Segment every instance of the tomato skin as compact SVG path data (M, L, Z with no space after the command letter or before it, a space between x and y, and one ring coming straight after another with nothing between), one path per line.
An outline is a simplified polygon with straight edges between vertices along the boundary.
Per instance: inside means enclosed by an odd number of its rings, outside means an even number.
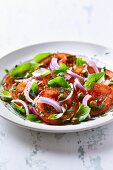
M9 90L12 86L14 82L14 81L9 74L7 74L4 79L3 82L6 84L4 85L3 86L5 90Z
M106 77L105 78L109 80L109 79L113 78L113 71L106 69L105 72Z
M106 112L104 111L107 111L112 104L113 102L113 93L112 89L108 86L103 84L97 84L99 83L95 84L93 88L90 90L89 89L89 94L93 97L88 101L97 100L98 100L99 105L103 104L105 106L100 110L91 110L91 116L97 116L102 114Z
M87 69L90 74L95 73L94 69L92 68L94 67L88 66L87 65Z
M55 53L53 57L57 58L59 63L59 64L63 64L63 63L67 65L68 66L72 65L73 61L73 57L71 58L67 58L67 56L73 56L71 54L65 53L56 53L56 55Z
M20 82L16 87L16 89L14 90L10 89L10 94L11 92L12 99L18 99L18 95L23 93L23 92L25 88L27 83L25 82ZM14 83L12 87L16 85Z
M73 70L74 72L80 75L80 73L81 75L83 71L85 67L86 66L81 66L75 67L74 65Z

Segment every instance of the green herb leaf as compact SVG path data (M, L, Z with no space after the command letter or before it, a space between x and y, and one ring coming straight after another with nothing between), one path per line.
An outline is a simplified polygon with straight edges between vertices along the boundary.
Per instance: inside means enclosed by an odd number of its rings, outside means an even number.
M12 106L14 110L15 110L21 114L24 115L26 115L26 112L23 106L20 106L15 103L11 103Z
M67 70L67 66L65 64L61 64L58 68L57 70L53 70L52 72L56 74L63 72L65 72Z
M25 63L21 64L17 66L10 72L10 76L13 78L17 78L16 79L20 78L24 78L25 76L30 77L32 72L36 69L37 65L36 63Z
M85 106L84 104L80 104L79 108L76 114L75 118L78 118L80 122L81 121L82 121L86 119L89 114L91 109L90 110L89 106Z
M81 65L86 64L86 61L82 59L84 58L78 58L77 56L76 61L76 66L78 67L79 66L83 66Z
M9 70L7 69L3 70L6 72L4 73L9 73Z
M99 81L105 74L105 72L98 72L100 73L96 73L90 74L89 73L88 78L85 82L84 87L87 89L85 90L90 90L94 85L94 83Z
M27 117L27 119L33 122L35 122L39 120L39 117L36 115L32 114L28 114Z
M6 102L11 100L11 95L9 91L7 90L2 90L4 91L0 92L0 96L1 100L6 101Z
M39 91L38 84L37 83L33 83L30 91L30 95L34 97L36 97L37 96Z
M61 113L57 114L53 114L48 117L48 119L53 120L55 120L61 117L63 117L61 116L65 113Z
M37 54L34 58L34 60L36 63L40 62L44 59L48 57L50 57L48 56L52 54L49 52L45 52L47 53L43 53Z
M69 84L63 77L59 76L53 79L48 81L48 86L51 87L61 87L68 88L71 86Z

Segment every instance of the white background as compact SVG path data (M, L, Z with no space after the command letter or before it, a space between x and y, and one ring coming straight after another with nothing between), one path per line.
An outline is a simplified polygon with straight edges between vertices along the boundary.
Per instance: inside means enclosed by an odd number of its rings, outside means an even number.
M0 0L0 57L16 49L32 44L43 42L60 40L64 40L85 41L99 44L111 47L113 48L113 0L40 0ZM92 130L78 133L66 134L52 134L35 132L18 127L0 118L0 170L45 170L85 170L112 170L113 166L112 162L113 158L113 127L112 123L106 126Z

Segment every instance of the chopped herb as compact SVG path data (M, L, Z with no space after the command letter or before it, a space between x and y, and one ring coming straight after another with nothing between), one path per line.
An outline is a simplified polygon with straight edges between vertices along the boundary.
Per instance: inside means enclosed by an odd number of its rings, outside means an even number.
M106 106L103 104L102 104L98 106L98 110L100 110Z
M89 73L88 78L85 82L84 87L87 89L85 90L90 90L94 85L94 83L99 81L105 74L105 72L98 72L100 73L96 73L90 74Z
M69 112L74 112L74 110L72 106L69 110Z

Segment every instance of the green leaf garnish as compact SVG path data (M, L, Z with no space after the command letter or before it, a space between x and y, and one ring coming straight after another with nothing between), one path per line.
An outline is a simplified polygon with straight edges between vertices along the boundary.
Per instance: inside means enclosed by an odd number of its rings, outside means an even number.
M75 118L78 118L80 122L81 121L82 121L86 119L90 112L90 110L91 110L89 106L85 106L84 104L80 104L79 108L75 116Z
M85 90L90 90L94 85L94 83L99 81L105 74L105 72L98 72L100 73L96 73L90 74L89 73L88 78L85 82L84 87L87 89Z
M76 66L78 67L79 66L83 66L81 65L86 64L86 61L82 58L78 58L77 56L76 61Z
M51 87L61 87L68 88L71 86L69 84L63 77L59 76L53 79L48 81L48 86Z
M53 70L52 72L56 74L63 72L65 72L67 70L67 66L65 64L61 64L58 68L57 70Z
M57 114L53 114L48 117L48 119L53 120L59 119L61 117L63 117L61 116L65 113L59 113Z
M23 115L26 115L26 112L23 106L20 106L15 103L11 103L12 106L14 110L15 110L19 113Z
M11 95L9 91L7 90L2 90L4 91L0 92L0 96L1 100L6 101L6 102L11 100Z
M27 119L33 122L37 122L36 121L40 120L38 116L33 114L28 114L27 117Z
M33 83L30 91L30 95L34 97L38 95L39 90L38 85L37 83Z
M40 62L44 59L48 57L50 57L48 56L52 54L49 52L45 52L47 53L43 53L37 54L34 58L34 60L36 63Z
M16 79L20 78L24 78L25 76L30 77L32 72L37 68L37 64L35 63L24 63L19 65L18 65L10 72L10 76L13 78L17 78Z

